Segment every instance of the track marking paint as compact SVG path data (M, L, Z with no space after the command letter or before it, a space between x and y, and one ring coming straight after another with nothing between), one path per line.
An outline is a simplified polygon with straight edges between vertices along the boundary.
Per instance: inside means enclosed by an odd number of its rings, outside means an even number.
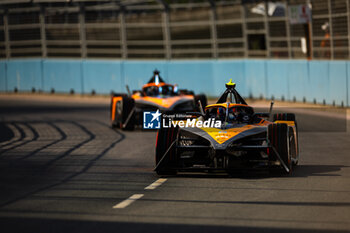
M143 194L135 194L131 196L130 197L114 206L112 207L115 209L119 209L124 208L128 206L134 202L135 201L143 197L145 195Z
M151 190L155 189L166 181L167 181L167 179L161 178L157 180L148 186L144 188L147 190Z
M143 197L145 195L143 194L133 194L133 195L123 201L119 203L112 207L115 209L120 209L124 208L128 206L137 200ZM148 186L143 189L149 190L153 190L156 189L156 188L164 183L168 179L160 178Z

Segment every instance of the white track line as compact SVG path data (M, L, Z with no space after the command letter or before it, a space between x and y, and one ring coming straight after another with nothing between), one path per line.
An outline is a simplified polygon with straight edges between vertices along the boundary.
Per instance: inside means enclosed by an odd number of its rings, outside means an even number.
M155 181L155 182L144 188L144 189L148 190L152 190L155 189L166 181L168 179L161 178Z
M131 204L135 201L143 197L145 195L143 194L135 194L131 196L130 197L114 206L112 207L118 209L124 208Z
M119 209L124 208L128 206L134 202L135 201L143 197L145 195L143 194L134 194L125 200L119 203L112 207L115 209ZM160 178L148 186L143 189L149 190L153 190L155 189L166 181L168 179Z

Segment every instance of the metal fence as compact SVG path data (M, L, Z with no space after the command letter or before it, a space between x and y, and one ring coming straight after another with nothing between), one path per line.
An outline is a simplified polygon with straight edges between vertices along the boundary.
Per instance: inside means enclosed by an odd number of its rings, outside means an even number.
M117 58L124 59L155 59L224 58L275 58L298 59L348 59L350 55L350 22L350 0L305 0L253 1L243 4L244 0L179 1L163 0L102 0L98 1L80 0L0 0L0 58L35 57ZM308 24L290 24L288 7L300 4L309 4L312 9L312 21ZM280 11L270 12L270 4L278 4ZM305 40L307 44L307 52L303 48Z

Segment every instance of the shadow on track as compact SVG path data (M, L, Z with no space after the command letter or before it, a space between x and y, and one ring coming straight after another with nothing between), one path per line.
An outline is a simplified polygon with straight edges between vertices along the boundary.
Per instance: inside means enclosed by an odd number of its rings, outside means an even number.
M74 121L32 121L23 123L32 131L34 136L32 140L25 141L25 144L35 141L39 138L38 132L34 133L34 129L29 125L35 123L45 123L54 127L60 133L60 138L42 147L27 152L28 154L18 159L14 159L10 156L3 158L0 156L1 165L0 174L0 181L1 187L6 188L7 184L13 185L14 184L19 185L29 183L39 183L48 176L56 172L52 169L49 169L52 165L63 158L69 156L74 151L91 141L95 140L96 135L86 127ZM36 188L29 191L21 191L19 195L11 195L10 200L2 200L0 207L1 208L15 202L37 193L65 183L78 176L84 173L113 148L118 143L124 140L125 135L119 131L115 130L119 137L110 143L101 146L102 151L95 155L91 155L90 160L84 160L84 163L79 164L83 166L77 171L67 172L67 174L57 179L50 180ZM69 123L74 125L81 129L84 133L88 135L88 139L84 140L76 145L72 145L64 152L54 155L47 153L45 158L49 158L48 162L44 163L40 160L36 161L27 160L34 156L40 151L59 142L67 140L67 135L55 124L58 122ZM15 149L24 145L24 142L7 149L6 151ZM111 128L100 122L96 121L94 122L106 127ZM23 153L23 151L19 151L18 153Z
M142 232L146 233L150 232L155 233L159 232L161 233L165 232L169 233L188 232L194 233L199 232L211 232L215 233L220 232L251 233L259 232L272 233L287 233L291 232L300 233L309 233L313 232L324 233L328 232L341 233L350 233L346 230L324 230L320 229L316 230L312 229L298 229L271 227L255 227L233 226L205 225L186 224L148 223L126 222L100 221L85 221L79 220L36 218L17 218L5 217L0 219L0 223L2 227L2 232L6 233L8 232L15 233L20 232L18 233L27 232L29 228L32 232L41 233L69 232L71 229L75 229L79 232L89 233L92 232L101 232L106 233L113 232Z
M0 122L0 142L3 142L11 140L14 136L14 134L11 129L6 126L7 125L2 122Z
M294 168L292 175L285 175L273 172L271 173L266 169L262 169L256 170L252 169L246 170L238 170L234 172L229 174L221 172L215 173L181 173L175 176L177 177L186 178L224 178L228 179L232 178L249 179L262 179L278 177L283 178L301 177L318 176L342 176L338 174L330 174L328 173L339 172L343 168L349 167L342 165L299 165ZM166 177L176 177L174 176L163 176Z
M9 148L3 149L0 150L0 155L6 152L22 146L37 140L39 138L39 134L37 132L29 123L25 122L20 122L14 123L16 122L10 122L11 124L15 126L17 130L19 130L21 137L17 140L13 142L15 142L21 142L18 144L14 145ZM28 140L25 138L26 136L25 132L18 126L18 124L22 124L24 125L30 130L33 135L33 137L32 138ZM7 146L12 144L14 143L12 142L1 146L2 147ZM2 134L1 130L0 132L1 132L0 134ZM15 134L12 132L11 130L12 134Z

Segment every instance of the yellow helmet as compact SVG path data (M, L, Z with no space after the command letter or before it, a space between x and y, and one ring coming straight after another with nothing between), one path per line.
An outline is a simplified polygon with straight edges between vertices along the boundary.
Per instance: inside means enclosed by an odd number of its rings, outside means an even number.
M229 79L231 80L227 83L226 84L226 88L235 88L236 84L232 82L232 79Z

